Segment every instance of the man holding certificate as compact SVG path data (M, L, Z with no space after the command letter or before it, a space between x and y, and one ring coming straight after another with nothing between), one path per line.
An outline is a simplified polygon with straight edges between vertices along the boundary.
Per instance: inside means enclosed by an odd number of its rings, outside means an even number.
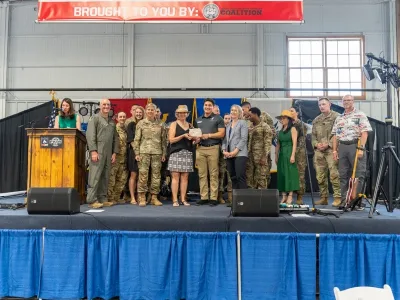
M221 142L225 135L225 126L222 117L213 113L213 110L215 103L213 99L208 98L204 100L204 114L195 120L194 125L195 128L200 130L190 132L189 134L193 134L198 147L196 153L196 162L198 169L201 199L195 204L200 205L209 203L211 207L218 205L219 171L219 158ZM208 185L210 181L210 192Z

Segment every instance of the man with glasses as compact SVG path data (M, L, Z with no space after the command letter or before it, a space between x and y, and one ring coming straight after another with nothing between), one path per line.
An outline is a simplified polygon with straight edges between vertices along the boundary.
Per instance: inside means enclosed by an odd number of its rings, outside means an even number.
M333 138L332 142L333 146L333 156L335 160L339 160L339 171L341 191L341 203L339 208L343 207L345 203L349 180L352 174L354 164L357 151L358 149L358 159L356 171L356 177L358 178L357 195L358 195L363 185L366 169L366 162L367 160L365 151L364 151L368 136L368 132L373 131L366 115L354 107L354 97L350 95L345 95L342 99L343 106L345 110L344 113L337 118L332 129ZM360 139L360 143L359 147L357 146Z

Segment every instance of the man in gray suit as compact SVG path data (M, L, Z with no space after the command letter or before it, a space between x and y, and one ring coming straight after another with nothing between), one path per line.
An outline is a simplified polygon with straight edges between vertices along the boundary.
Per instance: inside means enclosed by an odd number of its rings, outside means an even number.
M248 137L248 130L247 121L243 120L243 113L242 108L238 105L233 105L231 108L231 122L226 127L226 134L222 146L222 151L227 163L227 167L232 181L233 189L247 189L246 176L246 165L248 157L248 151L247 147Z

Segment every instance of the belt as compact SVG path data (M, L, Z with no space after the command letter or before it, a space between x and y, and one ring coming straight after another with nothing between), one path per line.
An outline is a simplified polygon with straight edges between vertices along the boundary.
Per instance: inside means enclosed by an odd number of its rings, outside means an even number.
M348 141L339 141L340 144L349 145L356 144L358 143L358 139L354 140Z
M216 144L199 144L199 146L206 147L210 147L215 146L220 144L218 143L214 143Z

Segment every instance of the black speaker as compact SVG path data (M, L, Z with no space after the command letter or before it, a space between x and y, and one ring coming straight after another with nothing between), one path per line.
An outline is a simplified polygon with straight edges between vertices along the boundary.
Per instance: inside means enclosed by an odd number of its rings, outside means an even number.
M279 191L275 189L242 189L238 190L233 190L232 216L255 217L279 217L279 203L280 205L279 196Z
M75 188L31 188L28 193L27 198L27 208L28 214L58 214L65 215L79 213L80 211L80 203L78 193Z

